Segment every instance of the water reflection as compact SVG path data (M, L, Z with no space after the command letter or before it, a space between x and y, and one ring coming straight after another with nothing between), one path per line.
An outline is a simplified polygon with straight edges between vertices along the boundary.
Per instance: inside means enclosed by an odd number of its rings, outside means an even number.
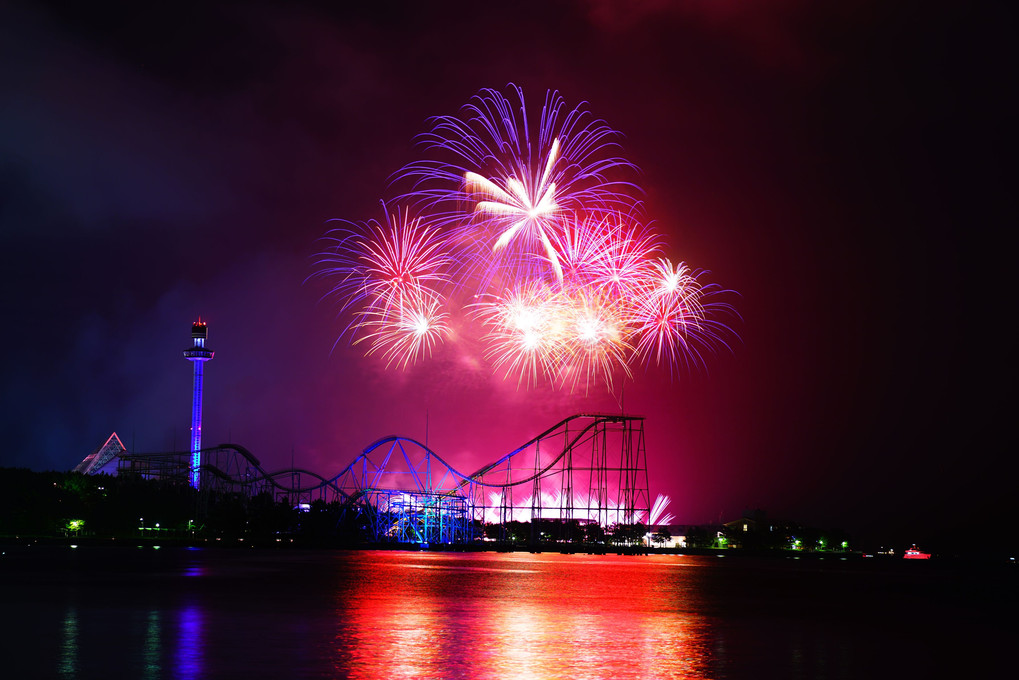
M202 677L203 663L203 641L202 637L203 617L200 607L192 603L182 608L179 614L177 657L177 676L183 678L195 678Z
M66 611L62 627L62 638L58 671L61 676L72 677L78 677L79 637L79 629L78 612L74 606L70 606Z
M543 554L445 554L385 552L214 551L192 554L169 550L136 552L132 549L79 551L73 563L61 563L36 550L19 564L1 564L0 609L8 653L0 664L1 677L177 678L202 677L570 678L707 677L734 679L770 677L827 679L918 676L990 677L1008 658L1015 632L997 617L1019 598L1014 571L967 570L955 565L918 571L915 564L673 556L632 557ZM909 626L894 612L909 612Z
M145 631L145 635L142 652L143 678L161 678L160 656L162 651L160 614L159 610L153 610L148 613Z
M421 586L423 576L399 569L397 565L387 562L360 570L351 583L350 598L339 603L341 617L346 619L349 614L349 625L339 630L336 641L341 655L336 670L348 669L352 678L378 677L380 669L385 668L389 677L412 678L435 675L435 651L438 633L440 604L436 596Z
M569 556L415 554L357 555L349 584L337 592L336 669L349 672L352 678L384 677L565 678L707 677L711 654L706 620L682 600L689 589L689 570L665 568L651 559Z

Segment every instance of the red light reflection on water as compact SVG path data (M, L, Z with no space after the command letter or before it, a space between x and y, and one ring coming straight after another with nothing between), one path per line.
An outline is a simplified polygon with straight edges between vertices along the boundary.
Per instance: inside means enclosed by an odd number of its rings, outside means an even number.
M690 584L691 570L674 558L569 555L402 553L363 553L355 557L349 586L337 592L336 669L354 678L470 677L481 678L707 677L710 656L707 623L683 599L697 596Z

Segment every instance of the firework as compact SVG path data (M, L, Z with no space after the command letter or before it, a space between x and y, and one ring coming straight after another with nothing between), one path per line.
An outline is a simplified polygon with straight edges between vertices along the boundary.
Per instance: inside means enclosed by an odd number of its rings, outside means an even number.
M586 390L600 382L613 392L616 377L632 378L631 363L660 366L702 365L703 351L724 345L729 329L716 317L734 310L723 301L722 289L698 282L699 274L664 257L660 236L643 220L638 188L627 180L637 168L616 155L620 135L579 106L569 110L557 92L548 92L536 123L528 114L521 88L510 85L508 93L482 89L456 116L437 116L421 140L430 157L405 166L393 179L411 186L400 198L421 217L411 220L408 211L385 212L384 222L351 223L326 235L329 246L316 262L317 275L327 279L343 313L349 313L352 341L368 345L367 354L382 356L388 366L407 367L453 335L451 321L462 307L477 321L469 330L481 328L485 359L496 369L527 388L546 382L571 390Z
M518 383L527 386L546 380L586 391L594 382L603 382L611 388L614 374L619 371L631 376L627 361L632 349L628 340L630 332L622 312L624 305L610 301L601 295L577 289L566 291L540 281L532 281L497 296L489 295L481 302L472 305L475 317L481 320L486 329L486 358L507 376L516 375Z
M353 311L352 322L346 327L354 336L354 343L370 340L369 353L381 352L389 364L395 363L404 367L418 358L449 333L449 314L441 309L446 301L441 289L449 283L450 258L435 229L422 226L419 220L411 219L407 211L390 213L383 203L385 222L348 223L348 227L332 230L324 237L331 246L318 257L316 275L328 279L333 285L327 294L340 299L341 311Z
M507 521L530 522L534 516L534 507L538 508L539 517L546 510L557 510L568 504L572 510L572 517L579 520L602 523L606 526L642 522L649 527L671 524L675 519L673 514L665 512L672 499L667 495L659 494L650 510L650 516L646 516L642 513L635 517L614 501L601 502L593 496L576 493L566 497L560 492L541 492L536 499L531 494L509 504L508 516L503 517L500 511L505 501L500 490L488 493L487 505L482 506L482 521L491 524L498 524Z
M602 381L611 392L616 371L621 371L628 377L632 377L627 361L631 350L629 340L630 330L619 313L622 306L602 296L580 293L571 300L567 325L566 354L569 360L562 362L559 375L560 382L574 391L582 386L586 393L592 383Z
M690 271L683 263L673 266L669 260L661 259L656 262L653 268L655 275L648 279L645 293L631 309L631 321L640 337L634 351L648 365L653 357L656 366L664 364L673 367L682 364L704 365L702 350L726 345L725 336L731 332L727 326L717 319L734 311L732 307L720 298L727 292L712 285L702 286L697 279L697 273Z
M551 378L557 375L564 351L565 298L543 282L533 281L507 291L501 296L488 295L483 301L471 305L474 316L480 320L486 328L486 358L493 361L496 370L503 370L506 375L514 374L518 375L518 384L529 386L540 382L539 378Z
M673 514L665 512L671 501L671 496L659 494L650 510L650 514L646 522L649 527L653 526L668 525L672 524L675 518Z
M405 368L425 355L430 355L433 347L449 335L449 314L441 309L439 300L434 298L401 296L399 302L379 308L370 308L361 312L357 338L355 344L365 341L369 343L368 355L379 353L386 362L387 368L393 364Z
M565 287L583 287L591 281L601 260L611 254L611 244L607 230L599 228L600 223L593 223L589 220L572 220L564 223L561 229L552 236L553 246L559 256Z
M444 159L428 159L411 163L396 175L398 180L409 180L414 187L404 197L417 203L435 222L453 231L460 240L484 245L474 256L527 276L550 274L561 281L563 273L553 241L567 218L594 210L631 212L638 204L636 186L615 176L630 174L636 169L629 162L613 155L619 134L586 112L582 105L566 112L564 99L556 92L547 93L534 138L521 88L511 85L509 98L497 90L484 89L456 116L435 117L432 130L420 138L424 147Z
M364 300L373 308L399 305L403 299L432 295L447 283L450 260L435 229L423 227L418 219L410 219L408 211L390 213L384 204L385 225L373 220L330 231L325 238L332 244L317 260L318 274L329 279L334 284L329 294L340 298L343 310Z
M643 289L648 276L654 276L649 263L659 250L658 237L640 224L626 219L620 214L601 222L597 227L605 233L606 253L594 263L591 281L600 292L613 298L631 299Z
M648 262L659 250L659 239L634 216L620 213L605 215L595 213L582 219L565 220L553 239L553 246L559 254L564 273L563 281L567 286L580 287L593 286L606 293L617 296L630 293L634 280L646 271Z

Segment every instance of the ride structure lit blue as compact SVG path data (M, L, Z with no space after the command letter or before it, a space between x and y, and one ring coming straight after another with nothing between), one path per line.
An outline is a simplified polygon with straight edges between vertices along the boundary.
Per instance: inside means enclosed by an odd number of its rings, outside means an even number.
M187 358L196 361L193 459L189 462L183 453L128 453L114 436L82 463L88 475L98 471L86 465L99 454L117 458L118 473L174 483L186 478L201 489L204 499L213 494L251 499L263 495L296 508L318 501L337 505L342 517L360 527L368 543L462 544L480 540L480 527L500 526L496 537L486 527L485 540L507 541L512 523L530 524L529 543L576 541L591 523L606 529L614 525L657 524L650 497L643 417L617 414L580 413L567 417L514 450L470 474L461 473L423 443L394 434L375 441L331 478L296 466L268 472L250 451L234 443L201 449L201 363L213 357L203 342L185 352Z
M191 436L191 449L190 482L191 486L197 489L200 484L199 469L201 465L201 435L202 413L203 378L204 363L213 358L214 352L205 347L207 336L207 324L200 319L193 324L192 329L193 346L183 351L184 357L193 363L194 367Z

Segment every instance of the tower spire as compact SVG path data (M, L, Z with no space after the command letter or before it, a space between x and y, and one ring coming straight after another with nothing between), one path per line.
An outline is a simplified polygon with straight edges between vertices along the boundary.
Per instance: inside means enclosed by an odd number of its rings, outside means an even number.
M192 487L199 488L200 479L199 470L201 463L201 433L202 411L203 375L204 363L212 359L214 355L213 351L206 348L205 343L207 339L207 323L202 321L199 316L199 320L193 323L192 330L193 346L183 351L183 356L193 363L194 369L191 438L190 483Z

